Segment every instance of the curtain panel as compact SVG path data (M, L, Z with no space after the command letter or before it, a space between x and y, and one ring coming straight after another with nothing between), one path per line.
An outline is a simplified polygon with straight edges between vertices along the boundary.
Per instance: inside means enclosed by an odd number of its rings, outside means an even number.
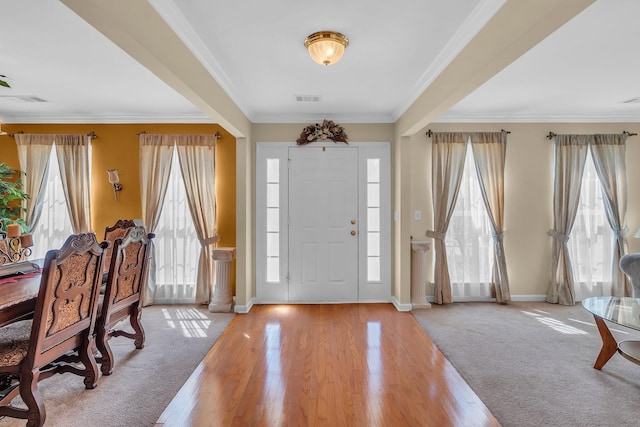
M78 135L55 135L56 149L61 176L62 185L72 226L74 233L86 233L91 231L91 208L90 204L91 188L89 151L91 140L91 136L80 134Z
M578 207L583 172L589 143L592 137L587 135L557 135L553 137L554 151L553 206L553 228L547 232L553 237L552 252L552 263L551 276L546 298L547 302L568 305L575 305L574 280L567 243L574 223Z
M149 234L154 232L161 214L169 178L174 146L174 138L170 135L157 135L141 134L139 138L140 146L140 185L143 220ZM153 304L156 287L156 264L155 247L152 238L151 243L151 258L149 268L149 273L146 286L142 291L141 299L143 307Z
M179 163L186 190L188 204L201 247L198 264L198 270L196 280L196 303L203 304L208 304L213 294L214 263L212 250L219 237L216 230L215 173L215 146L217 138L213 135L182 135L176 137L176 143Z
M626 221L627 198L626 164L625 157L627 134L594 134L591 146L591 151L597 173L602 187L604 204L608 222L614 233L616 243L613 248L612 269L612 284L611 295L620 296L632 296L632 289L628 277L618 268L620 260L628 251L628 244L626 236L628 229Z
M24 219L28 226L30 234L34 231L39 222L41 216L43 203L45 195L46 179L48 175L49 165L49 159L54 141L54 135L26 134L14 134L18 153L20 168L26 174L23 178L24 190L31 197L23 202L24 214Z
M445 240L446 234L457 198L462 177L469 134L465 133L433 133L432 138L432 195L434 214L434 230L427 230L425 235L434 239L435 264L434 273L434 300L436 304L448 303L452 302L450 277L448 267Z
M471 147L481 189L482 196L490 221L493 230L494 260L492 270L492 285L497 303L506 303L511 300L507 270L506 258L503 244L504 226L504 175L507 140L507 132L503 131L495 133L483 132L470 134Z

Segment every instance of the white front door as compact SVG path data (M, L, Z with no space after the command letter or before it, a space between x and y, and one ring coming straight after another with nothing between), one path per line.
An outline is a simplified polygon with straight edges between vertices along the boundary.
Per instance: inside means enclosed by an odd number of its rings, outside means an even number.
M355 147L289 147L289 301L294 302L358 302L358 153Z

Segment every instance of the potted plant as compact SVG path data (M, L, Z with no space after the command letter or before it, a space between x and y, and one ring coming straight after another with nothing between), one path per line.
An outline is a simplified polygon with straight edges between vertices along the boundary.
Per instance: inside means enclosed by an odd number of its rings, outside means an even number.
M0 231L6 232L6 225L13 223L20 224L23 231L27 231L26 229L27 225L20 216L24 209L21 202L30 197L23 191L22 182L20 178L24 172L10 168L4 163L0 163Z

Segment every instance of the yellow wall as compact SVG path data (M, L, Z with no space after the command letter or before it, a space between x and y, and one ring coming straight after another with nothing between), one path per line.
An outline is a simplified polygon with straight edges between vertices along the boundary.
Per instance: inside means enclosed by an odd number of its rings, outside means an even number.
M217 140L216 153L216 188L217 210L217 229L221 239L217 246L236 246L236 140L226 130L216 124L3 124L3 130L9 133L19 132L45 134L82 133L95 132L97 137L92 144L92 193L91 198L92 226L99 238L103 236L104 228L122 218L141 218L141 208L139 174L139 150L138 133L145 131L151 134L199 134L220 132L221 138ZM0 161L14 168L20 168L14 139L7 135L0 137ZM119 200L115 200L111 185L108 181L106 169L117 168L123 189L119 194ZM235 268L232 268L232 282L235 290Z

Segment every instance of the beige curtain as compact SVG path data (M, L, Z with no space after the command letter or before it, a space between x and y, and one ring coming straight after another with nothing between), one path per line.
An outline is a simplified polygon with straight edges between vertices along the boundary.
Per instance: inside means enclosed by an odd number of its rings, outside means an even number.
M140 185L143 220L148 232L152 233L156 228L161 213L167 186L169 179L174 146L174 137L170 135L155 135L141 134L139 138L140 146ZM141 297L143 306L152 305L156 287L156 275L155 246L151 240L151 258L149 266L149 274Z
M483 132L470 134L474 160L478 176L484 203L488 213L493 231L494 257L492 272L492 286L498 303L506 303L511 300L507 270L506 259L503 242L504 226L504 175L507 140L507 132L489 133Z
M467 146L468 134L464 133L433 133L432 138L432 189L434 229L426 231L426 236L434 238L435 265L434 272L434 294L435 304L452 303L450 279L446 254L445 237L457 198L462 177Z
M553 206L554 222L553 229L549 230L548 234L553 237L552 254L552 271L546 301L552 303L559 303L565 305L575 305L574 281L567 242L576 217L580 195L581 183L589 142L593 137L586 135L557 135L553 137L554 151L554 173Z
M23 208L25 209L24 218L29 228L29 232L33 232L39 221L42 210L42 204L44 200L46 183L46 179L48 175L49 159L55 135L23 134L15 134L15 137L20 165L20 169L25 172L25 176L23 177L24 191L31 197L23 202Z
M177 152L182 175L186 189L186 194L191 214L201 247L196 282L196 303L203 304L209 304L213 292L214 263L212 255L213 246L219 239L216 230L215 175L215 148L216 138L212 135L182 135L176 137Z
M616 238L612 261L612 287L611 294L617 296L632 296L632 287L627 277L618 267L620 258L628 252L628 245L626 236L628 229L626 222L627 200L627 189L625 156L627 133L621 134L595 134L591 146L591 151L597 173L602 187L607 218Z
M74 233L87 233L91 231L91 217L90 196L91 192L90 177L90 161L89 156L90 136L80 134L76 135L55 135L56 151L60 170L62 187L67 201L67 205L72 227Z

